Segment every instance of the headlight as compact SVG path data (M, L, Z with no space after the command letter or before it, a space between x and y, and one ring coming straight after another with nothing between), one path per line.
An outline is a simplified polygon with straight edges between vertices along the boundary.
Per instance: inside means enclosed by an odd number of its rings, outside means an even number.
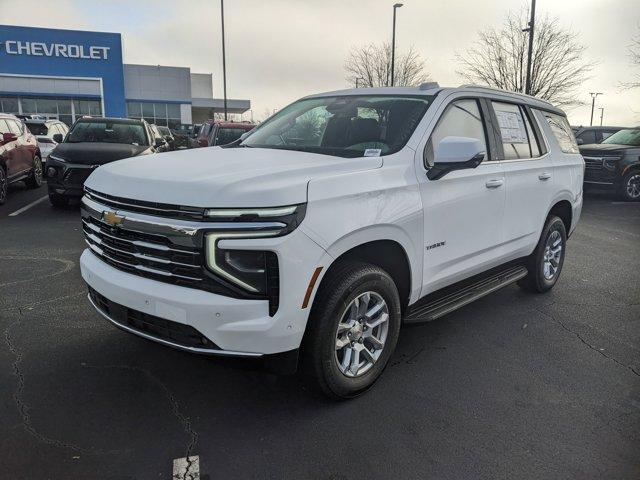
M63 163L66 163L66 160L58 156L53 155L49 154L48 159L49 159Z
M620 157L604 157L603 160L603 165L606 169L611 171L615 171L617 162L620 160Z
M279 230L275 231L255 232L218 232L206 234L206 255L208 267L219 276L250 292L260 294L266 294L268 285L267 278L268 258L275 253L255 250L220 249L218 243L222 239L272 237L279 235Z

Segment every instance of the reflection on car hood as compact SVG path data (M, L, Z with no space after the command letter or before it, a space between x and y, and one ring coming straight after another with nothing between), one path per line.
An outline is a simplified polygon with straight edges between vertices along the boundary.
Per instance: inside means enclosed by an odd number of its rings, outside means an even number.
M228 148L212 147L172 152L129 159L96 169L85 184L96 191L120 197L155 202L198 207L260 207L288 205L307 202L307 183L316 176L377 168L383 164L380 157L346 158L284 150L253 148Z
M621 152L632 149L636 149L640 150L640 146L634 146L615 144L588 144L580 146L580 152L582 155L591 156L603 155L609 153Z
M80 142L76 143L59 143L51 154L52 155L63 159L70 163L90 165L102 165L113 161L136 156L148 149L148 146L140 146L129 144L109 143L87 142Z

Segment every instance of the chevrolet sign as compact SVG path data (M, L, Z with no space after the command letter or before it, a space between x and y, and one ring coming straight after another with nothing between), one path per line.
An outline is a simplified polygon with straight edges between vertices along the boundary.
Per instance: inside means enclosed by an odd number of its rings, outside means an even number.
M96 46L89 46L69 44L35 42L12 40L7 40L2 42L6 53L12 55L24 55L35 56L56 57L99 60L107 60L110 47Z

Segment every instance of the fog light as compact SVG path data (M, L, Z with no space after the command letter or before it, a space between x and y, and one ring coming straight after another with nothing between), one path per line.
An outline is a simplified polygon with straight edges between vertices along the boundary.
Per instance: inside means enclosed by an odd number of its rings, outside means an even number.
M47 177L52 178L56 176L57 172L55 168L53 167L48 167L47 170Z

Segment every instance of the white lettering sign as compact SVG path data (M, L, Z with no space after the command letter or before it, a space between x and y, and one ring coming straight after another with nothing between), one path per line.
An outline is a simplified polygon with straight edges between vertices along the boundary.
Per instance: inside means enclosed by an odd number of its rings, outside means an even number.
M6 53L13 55L21 55L72 58L79 59L107 60L110 47L94 46L87 47L82 45L50 43L21 41L13 40L6 40L4 43Z

